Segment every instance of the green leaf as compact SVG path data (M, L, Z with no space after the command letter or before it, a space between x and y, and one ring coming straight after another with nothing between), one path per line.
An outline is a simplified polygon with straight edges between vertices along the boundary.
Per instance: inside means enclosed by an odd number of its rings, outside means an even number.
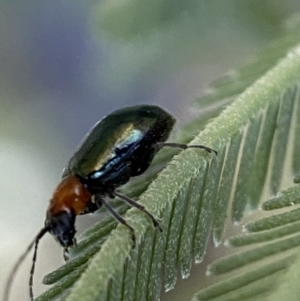
M158 156L147 174L124 188L130 196L139 197L139 202L159 218L163 233L155 230L146 215L134 208L127 211L124 216L130 225L134 227L137 240L136 248L132 249L130 234L126 227L119 225L114 229L116 223L109 218L98 223L81 237L78 248L71 250L71 260L64 266L46 277L44 282L56 284L36 300L53 300L60 296L66 301L88 300L158 300L163 282L167 291L176 285L179 270L183 278L190 275L193 262L201 262L204 258L211 234L216 245L220 245L225 238L225 226L230 227L232 221L237 224L243 221L246 212L252 211L256 220L244 226L248 232L229 238L226 245L236 248L242 246L247 249L218 259L208 266L209 274L227 274L226 279L196 293L192 300L252 300L285 292L296 283L286 284L289 280L282 276L294 261L300 244L299 223L299 209L292 209L291 205L298 202L299 189L293 182L293 178L300 174L299 145L298 131L300 127L299 113L300 109L299 89L300 75L300 45L296 45L292 50L287 50L296 40L296 34L292 29L289 38L282 39L260 54L256 62L228 77L214 84L214 93L203 100L224 104L224 98L231 97L243 91L220 115L220 106L188 125L178 136L180 141L190 141L195 132L203 128L203 122L215 116L190 144L206 144L219 152L217 157L202 150L190 149L178 153L163 170L162 166L173 156L174 152L163 152ZM269 216L261 218L261 210L256 209L263 202L262 208L268 209ZM115 201L114 205L122 214L127 208ZM282 211L272 210L279 207L290 206ZM298 272L291 270L291 275L295 276ZM276 63L281 56L285 58ZM156 171L160 172L155 179ZM282 286L277 286L282 280Z

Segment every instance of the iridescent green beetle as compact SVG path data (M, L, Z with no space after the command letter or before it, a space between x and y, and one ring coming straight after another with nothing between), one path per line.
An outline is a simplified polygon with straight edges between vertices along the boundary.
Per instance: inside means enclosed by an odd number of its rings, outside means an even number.
M203 145L190 145L166 142L175 122L175 118L160 107L152 105L138 105L114 111L96 124L82 142L64 170L61 181L54 192L47 211L45 226L40 231L16 264L8 280L5 293L4 300L8 300L9 292L14 275L21 263L34 245L35 248L30 276L30 297L33 301L32 283L39 240L43 237L45 233L50 232L66 251L72 246L76 244L75 235L75 221L77 215L94 212L104 205L115 218L130 230L134 246L135 242L134 230L110 205L105 199L118 197L130 205L146 213L151 219L154 225L160 227L154 216L140 204L119 192L117 188L128 182L130 178L141 174L147 170L157 152L165 146L183 148L202 148L209 152L216 151Z

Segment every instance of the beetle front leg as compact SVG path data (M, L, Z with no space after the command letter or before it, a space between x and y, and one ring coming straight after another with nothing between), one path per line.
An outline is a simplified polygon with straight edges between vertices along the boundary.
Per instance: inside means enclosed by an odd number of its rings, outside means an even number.
M87 205L84 211L81 212L80 215L89 214L89 213L93 213L99 209L102 205L102 203L98 202L94 202L91 200L89 201L88 201Z

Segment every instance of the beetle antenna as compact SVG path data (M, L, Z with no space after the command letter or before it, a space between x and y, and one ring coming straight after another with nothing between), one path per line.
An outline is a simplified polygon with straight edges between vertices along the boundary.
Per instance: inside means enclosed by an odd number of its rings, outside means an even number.
M15 275L25 258L26 258L28 254L31 250L33 246L35 246L34 255L33 255L31 271L30 270L29 291L31 300L33 300L33 290L32 292L33 277L35 266L37 254L38 244L41 238L49 231L49 227L43 227L45 228L41 229L34 239L29 245L25 251L19 258L15 264L10 274L5 287L4 296L4 301L8 301L9 299L10 291Z

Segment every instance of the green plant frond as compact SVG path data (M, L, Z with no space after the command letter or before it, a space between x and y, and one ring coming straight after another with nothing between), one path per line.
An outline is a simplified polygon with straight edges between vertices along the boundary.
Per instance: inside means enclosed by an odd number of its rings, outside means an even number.
M270 199L262 203L261 208L269 212L273 210L274 214L249 223L244 226L246 233L228 238L225 245L232 247L249 247L242 251L216 260L207 267L207 274L222 275L230 273L226 279L208 288L202 290L195 294L192 300L248 300L262 298L262 300L275 300L276 295L279 284L284 278L289 283L291 276L300 273L294 268L288 269L295 264L299 266L299 260L295 260L298 256L300 244L300 209L295 205L299 204L300 194L300 186L293 184L293 174L299 172L294 166L299 134L297 130L300 122L298 112L300 106L299 85L297 84L285 91L276 107L274 102L262 116L251 123L252 131L249 126L241 143L246 150L241 153L248 158L244 167L242 156L238 165L239 171L237 178L232 206L232 216L236 215L234 208L241 204L244 208L248 205L253 209L252 195L258 196L257 205L269 195ZM291 300L298 300L298 288L294 282L294 291L288 290L290 286L284 282L279 291L280 295L291 296ZM238 197L238 182L242 183L241 192L244 202ZM256 148L255 152L251 143L247 143L248 132L251 137ZM260 186L258 181L253 185L254 176L259 176ZM259 189L253 194L248 192L254 189ZM246 175L240 176L246 170ZM268 158L262 154L269 154ZM259 169L259 162L263 163ZM260 146L265 142L265 147Z
M300 197L299 199L300 191L300 185L296 185L280 192L273 198L267 201L262 204L262 209L265 210L270 210L282 208L289 206L292 206L300 203Z
M291 264L288 272L283 275L280 280L279 287L274 291L264 300L268 301L277 301L282 300L285 298L292 301L297 301L299 298L299 292L300 294L299 285L299 276L300 257L298 256L296 260L293 260L292 264ZM298 250L299 252L299 247Z
M240 274L232 276L228 279L196 293L193 300L238 300L238 296L243 300L247 297L258 298L260 294L264 294L275 291L284 274L298 256L300 243L300 232L299 209L295 209L287 212L265 218L249 224L245 227L247 233L229 238L226 242L226 246L239 247L252 246L259 243L260 244L240 252L217 260L208 266L208 274L219 275L237 270ZM296 198L300 198L298 186L293 186L279 193L276 198L272 198L263 204L268 204L267 210L278 208L278 202L282 206L292 206L287 200L293 200ZM294 294L290 292L285 292L287 295ZM276 206L271 206L273 201ZM291 273L296 273L292 269ZM286 281L290 281L289 277ZM272 296L276 296L275 292ZM239 271L243 269L242 273ZM292 300L299 300L295 298Z
M232 71L227 75L213 82L210 86L209 93L198 100L200 106L206 106L216 102L224 101L224 99L228 99L228 102L241 93L269 70L281 59L285 56L287 51L297 45L299 41L300 28L299 23L299 13L286 22L282 35L272 43L261 50L250 63L236 70Z
M275 263L270 264L266 264L264 267L260 267L255 270L250 271L213 285L208 288L204 289L200 292L194 295L192 301L204 300L244 300L253 296L258 298L260 294L270 290L276 285L274 278L280 277L284 271L294 260L295 256L289 256L285 258L280 260ZM265 278L269 277L269 284L266 291L261 289L262 280L267 279ZM266 285L266 282L262 283ZM247 295L245 294L247 291Z
M122 225L118 225L110 218L104 219L80 237L78 248L71 250L71 260L63 267L45 277L44 281L55 285L41 296L37 300L54 300L59 297L66 301L123 300L158 300L163 283L165 291L171 289L176 285L179 270L183 278L189 276L193 262L202 262L211 233L216 246L224 240L225 223L229 220L237 223L243 220L246 210L255 210L261 203L265 202L261 207L270 206L273 195L281 191L276 197L283 197L280 204L284 204L283 198L297 199L297 189L291 178L299 173L299 160L295 148L299 146L297 135L299 127L299 115L300 45L287 54L285 58L264 75L243 93L217 117L210 122L190 144L206 144L218 151L218 156L194 148L178 153L165 169L154 180L154 175L174 153L170 152L161 153L147 175L126 187L131 196L139 197L139 202L159 218L163 232L154 229L151 222L145 214L134 208L127 211L124 216L128 223L134 227L137 240L136 246L133 250L129 230ZM295 217L300 215L296 209L288 212L275 213L271 216L247 224L245 228L249 233L230 238L227 243L233 246L251 246L251 248L218 260L209 265L209 273L218 274L230 273L226 280L197 293L192 300L256 300L277 289L277 282L290 265L295 256L296 248L300 244L299 223ZM196 129L197 121L188 126L187 134L182 133L181 140L190 141L194 134L191 128ZM126 211L126 207L116 203L118 210L122 213ZM206 118L211 118L215 114L209 113ZM282 255L279 259L274 255ZM203 126L200 120L198 126Z

